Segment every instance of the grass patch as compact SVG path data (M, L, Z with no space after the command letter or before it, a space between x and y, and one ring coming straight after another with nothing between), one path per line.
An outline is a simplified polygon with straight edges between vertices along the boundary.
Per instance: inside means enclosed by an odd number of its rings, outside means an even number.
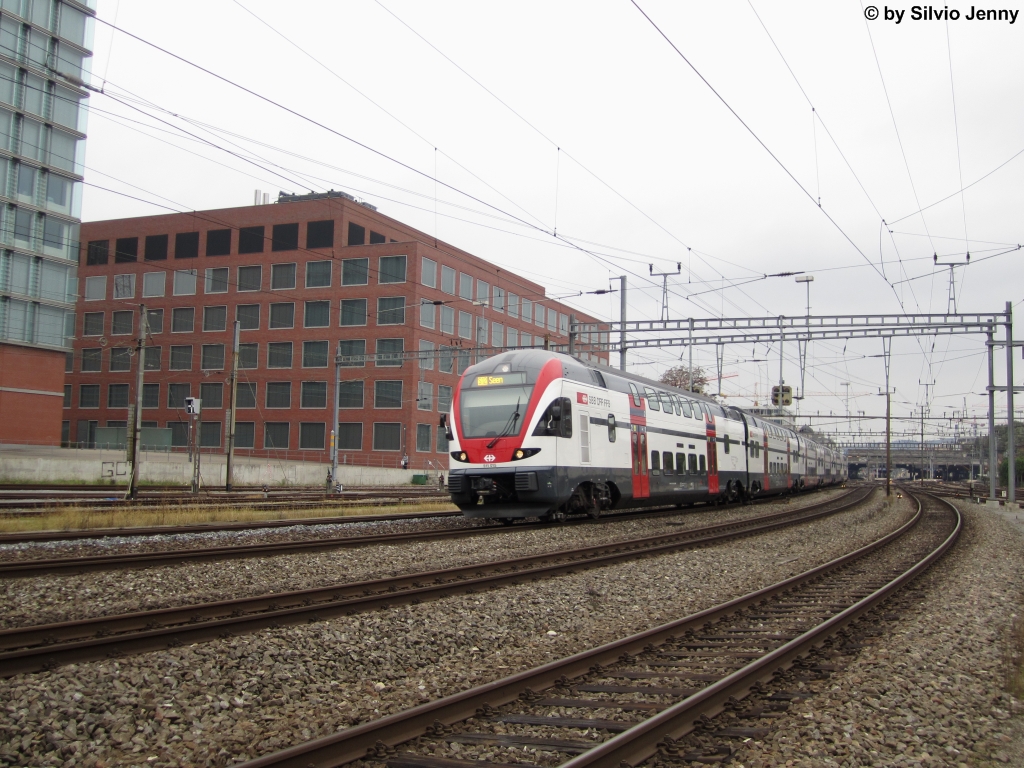
M162 507L128 507L98 510L73 507L56 508L39 516L15 518L0 518L0 532L8 533L36 531L87 530L106 528L121 528L186 525L209 523L262 521L267 520L306 520L315 518L443 511L456 511L456 506L446 502L414 503L389 506L369 504L357 506L329 506L263 510L253 507L221 507L206 505L177 505Z

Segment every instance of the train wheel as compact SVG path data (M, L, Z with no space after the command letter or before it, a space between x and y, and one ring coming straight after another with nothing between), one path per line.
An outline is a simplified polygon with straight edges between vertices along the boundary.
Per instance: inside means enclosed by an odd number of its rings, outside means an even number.
M511 526L515 522L514 518L508 517L498 518L502 524L506 526Z

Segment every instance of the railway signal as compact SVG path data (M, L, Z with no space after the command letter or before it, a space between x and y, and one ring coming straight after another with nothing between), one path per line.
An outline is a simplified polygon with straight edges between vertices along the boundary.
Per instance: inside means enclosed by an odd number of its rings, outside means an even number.
M792 405L793 400L792 387L788 385L777 386L772 386L771 397L771 401L773 405L780 406L787 406Z

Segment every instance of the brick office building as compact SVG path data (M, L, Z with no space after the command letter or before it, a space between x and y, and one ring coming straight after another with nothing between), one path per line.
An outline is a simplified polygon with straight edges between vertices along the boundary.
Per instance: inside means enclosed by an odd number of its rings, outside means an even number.
M96 427L127 425L129 403L134 403L140 305L145 304L150 328L145 352L143 426L171 427L173 446L186 446L188 434L184 397L202 397L201 445L210 450L225 448L233 321L241 321L236 441L240 454L294 458L325 458L329 449L335 351L351 355L422 351L432 356L425 360L351 362L341 369L338 451L348 463L396 466L408 454L411 467L447 466L447 447L437 412L446 411L459 374L475 359L471 348L566 345L570 308L545 296L543 287L424 234L340 193L280 197L278 204L83 223L75 354L67 359L63 435L72 444L93 445ZM580 322L597 322L576 312Z

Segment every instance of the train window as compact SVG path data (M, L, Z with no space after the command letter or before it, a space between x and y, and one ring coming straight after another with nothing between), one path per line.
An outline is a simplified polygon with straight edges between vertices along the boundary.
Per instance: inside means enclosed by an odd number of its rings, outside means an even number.
M667 451L663 453L663 463L664 471L666 475L673 474L673 454Z
M608 441L614 443L616 440L617 435L616 432L616 422L614 414L608 414L607 420L608 428Z
M660 397L663 410L668 414L674 413L675 407L672 397L668 392L660 392Z
M650 410L659 411L660 407L658 393L650 387L645 387L645 393L648 403L648 407Z
M698 472L698 462L697 455L693 453L688 455L688 462L689 474L696 475ZM703 460L703 456L700 458Z
M660 456L659 452L655 450L651 452L651 457L650 468L652 474L660 474Z
M682 415L688 418L692 418L693 414L692 414L690 401L683 398L678 398L681 406L681 411Z
M730 452L730 445L731 441L729 435L726 435L723 440L724 446L724 453L729 454Z
M699 475L706 475L706 457L703 455L699 455Z
M675 461L678 473L681 474L685 474L687 465L686 460L686 453L675 453Z
M638 389L635 384L629 382L629 388L632 395L633 405L638 408L641 407L641 398Z

